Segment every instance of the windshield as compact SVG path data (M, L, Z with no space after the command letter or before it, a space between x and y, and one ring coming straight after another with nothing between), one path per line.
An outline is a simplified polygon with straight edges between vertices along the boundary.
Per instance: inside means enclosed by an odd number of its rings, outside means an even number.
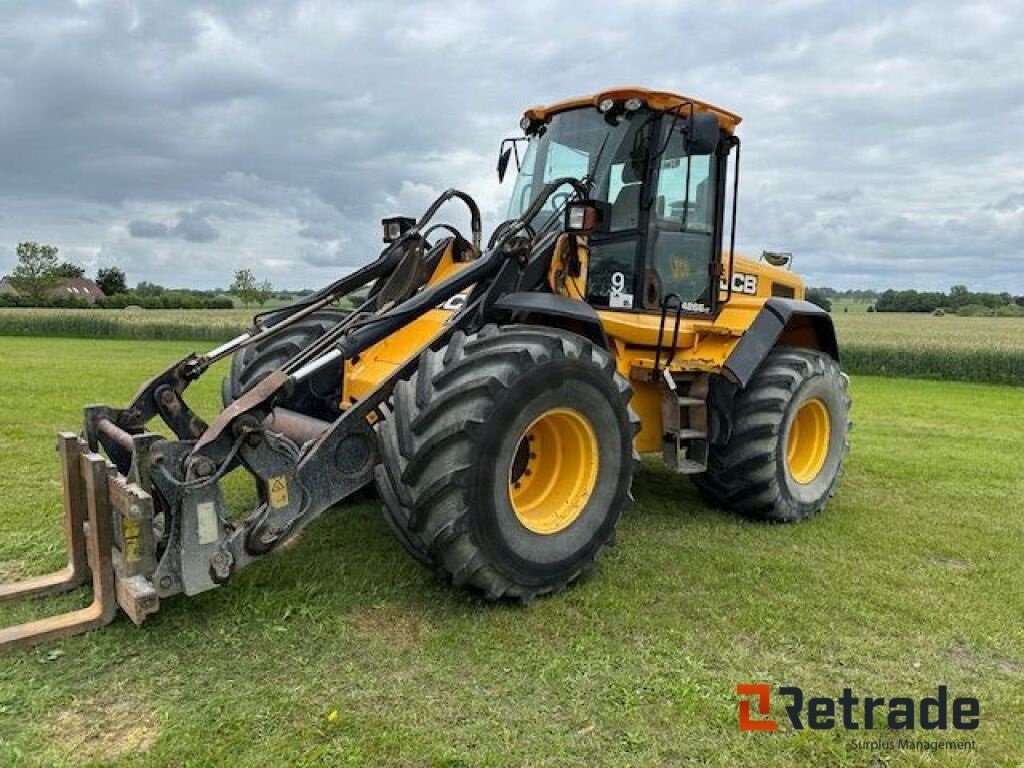
M560 177L570 176L579 179L590 177L593 181L591 197L607 202L625 186L640 183L643 174L646 152L646 130L642 130L649 122L651 115L645 110L606 115L588 107L556 114L530 141L510 201L507 219L518 218L528 207L545 184ZM542 226L561 206L572 191L567 187L550 196L531 224L535 228Z

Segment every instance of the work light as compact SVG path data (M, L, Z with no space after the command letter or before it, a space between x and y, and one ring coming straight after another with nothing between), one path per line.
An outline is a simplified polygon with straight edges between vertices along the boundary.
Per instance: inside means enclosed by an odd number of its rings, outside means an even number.
M409 217L398 216L382 219L383 233L383 241L386 243L391 243L397 240L415 224L415 219Z
M565 222L565 231L572 234L588 234L596 232L606 231L610 218L610 205L601 201L591 200L575 200L566 203Z

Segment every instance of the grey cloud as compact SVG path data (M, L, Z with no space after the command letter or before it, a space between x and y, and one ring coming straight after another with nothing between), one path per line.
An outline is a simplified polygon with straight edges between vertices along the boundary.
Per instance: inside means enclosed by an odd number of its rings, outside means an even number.
M336 228L325 223L310 223L298 230L298 235L301 237L314 240L331 240L337 238L338 232Z
M1016 213L1024 210L1024 192L1019 192L1005 196L990 206L994 210L1006 213Z
M129 232L132 237L144 239L177 238L194 243L206 243L214 241L219 237L219 233L210 223L204 215L193 211L180 211L177 215L177 222L171 225L160 222L138 219L130 221L128 225Z
M759 4L641 1L598 3L582 24L576 6L533 0L511 5L419 0L409 3L303 1L70 3L63 0L10 0L0 30L0 193L0 244L16 242L27 232L72 251L126 259L139 278L210 286L226 282L233 268L254 262L280 285L311 286L372 258L379 248L379 217L392 213L418 214L433 192L461 186L484 202L488 227L496 225L509 184L499 190L493 172L497 141L515 132L522 107L628 82L681 91L733 109L745 117L739 240L744 250L787 248L809 280L840 285L947 287L950 280L1001 290L1011 280L1024 293L1023 152L1019 138L1024 128L1024 23L1007 5L994 2L829 3L804 0ZM14 252L0 250L0 273L10 268Z
M202 216L192 211L181 211L179 215L178 223L170 230L171 234L190 242L199 243L210 242L218 238L219 232Z
M306 243L301 245L298 250L299 259L304 263L316 267L337 267L345 264L341 248L337 244L325 243L318 243L314 244Z
M129 223L128 228L132 237L147 239L152 238L167 238L170 232L169 228L163 223L144 220L134 220Z

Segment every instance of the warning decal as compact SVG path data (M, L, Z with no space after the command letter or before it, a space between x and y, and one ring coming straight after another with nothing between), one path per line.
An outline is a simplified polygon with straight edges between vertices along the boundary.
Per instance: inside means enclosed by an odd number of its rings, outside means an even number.
M269 489L270 503L271 507L278 509L283 508L288 506L289 500L287 480L285 476L280 476L272 477L269 482Z

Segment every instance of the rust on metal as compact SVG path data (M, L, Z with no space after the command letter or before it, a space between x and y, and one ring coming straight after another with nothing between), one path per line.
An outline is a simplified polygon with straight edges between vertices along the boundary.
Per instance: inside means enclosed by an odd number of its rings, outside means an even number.
M215 441L236 417L250 410L266 400L275 392L287 383L290 375L281 370L275 370L267 376L258 384L223 410L196 443L194 449L196 453L201 452L205 446Z
M132 435L128 432L122 429L109 419L103 418L97 421L96 427L98 431L108 437L127 451L131 452L133 444L132 441Z
M74 433L63 432L58 435L57 449L61 459L64 509L64 532L68 556L68 565L59 571L19 582L0 585L0 601L63 593L76 588L85 583L89 576L84 531L87 510L79 461L85 446Z
M159 597L152 583L141 575L122 577L118 575L116 582L116 589L117 601L126 614L137 626L142 624L147 617L159 610Z
M325 432L332 423L282 407L275 407L263 422L267 428L285 435L300 445L315 439Z
M65 511L65 533L68 539L69 565L64 569L54 574L0 587L0 599L13 599L66 592L82 584L90 571L92 576L92 603L86 608L0 630L0 652L85 632L109 624L116 614L115 579L113 564L113 529L108 487L109 480L116 472L115 468L100 455L86 452L86 444L72 433L61 433L58 445L63 464Z
M128 482L124 476L118 474L109 479L108 488L111 507L114 514L116 541L120 544L123 569L118 571L118 575L126 577L153 572L156 568L154 534L153 529L154 509L153 500L150 494L144 491L136 484Z

